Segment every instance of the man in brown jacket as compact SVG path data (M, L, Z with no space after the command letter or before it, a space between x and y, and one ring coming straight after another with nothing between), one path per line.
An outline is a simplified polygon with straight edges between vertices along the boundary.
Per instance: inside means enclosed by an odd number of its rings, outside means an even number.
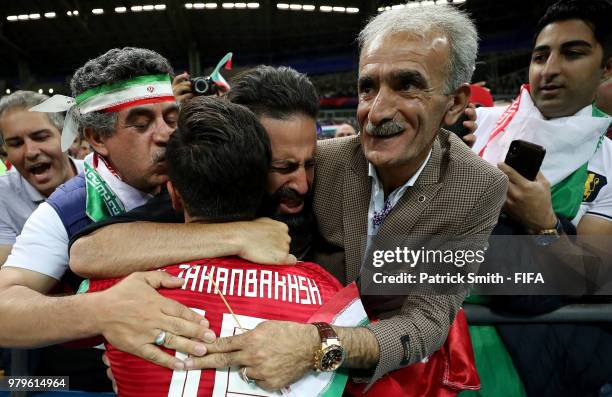
M473 24L466 15L451 6L386 11L374 18L360 34L359 95L358 118L362 132L359 137L324 142L319 145L316 160L314 209L323 243L319 262L348 284L357 278L363 261L364 247L362 243L369 236L388 236L412 234L478 236L483 244L497 220L505 195L507 181L502 173L476 156L457 138L440 127L454 123L465 108L469 94L469 83L474 67L477 50L477 35ZM399 313L368 327L335 327L320 334L316 326L285 322L264 322L253 330L236 337L222 338L207 346L207 355L188 360L187 368L218 368L236 365L246 368L243 374L266 389L278 389L300 378L313 367L313 357L320 357L322 339L337 336L344 350L344 367L374 370L372 382L389 372L415 362L437 350L444 341L451 323L464 297L464 293L442 296L409 296L404 298ZM326 371L325 363L314 363L317 369ZM327 364L338 362L338 356L333 356ZM167 261L182 260L175 256Z
M360 34L360 54L358 89L359 101L357 116L361 129L359 138L322 141L317 150L314 209L321 234L328 247L316 260L333 269L335 274L344 269L345 283L354 281L361 272L366 239L416 235L480 236L484 242L496 223L508 182L502 173L471 153L457 137L440 127L453 124L466 104L477 48L477 34L471 21L461 12L448 6L386 11L373 19ZM398 314L369 326L370 334L364 336L363 344L371 348L364 366L376 366L372 381L391 371L415 362L432 353L444 342L450 325L464 298L464 294L451 295L407 296L395 306L388 301L382 312L400 309Z

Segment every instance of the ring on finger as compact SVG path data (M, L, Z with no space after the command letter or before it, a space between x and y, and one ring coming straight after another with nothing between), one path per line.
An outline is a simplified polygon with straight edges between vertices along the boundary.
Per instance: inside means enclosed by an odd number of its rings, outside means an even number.
M160 346L164 345L164 344L166 340L166 332L162 330L157 336L154 340L154 342L153 342L155 345Z
M240 375L243 381L248 384L250 385L255 383L255 381L254 380L249 378L246 373L247 369L247 367L242 367L242 368L240 371Z

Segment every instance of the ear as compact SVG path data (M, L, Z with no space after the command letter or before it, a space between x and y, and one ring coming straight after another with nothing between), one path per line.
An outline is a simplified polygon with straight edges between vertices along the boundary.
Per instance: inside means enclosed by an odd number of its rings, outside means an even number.
M178 212L183 212L183 206L182 199L179 192L176 190L171 181L167 181L167 188L169 192L171 199L173 208Z
M456 123L459 118L463 113L468 103L471 91L469 84L466 83L457 88L454 93L450 97L449 102L443 121L445 125L452 125Z
M106 140L96 131L88 127L83 130L83 134L85 138L89 143L94 151L103 156L108 156L108 150L105 143Z

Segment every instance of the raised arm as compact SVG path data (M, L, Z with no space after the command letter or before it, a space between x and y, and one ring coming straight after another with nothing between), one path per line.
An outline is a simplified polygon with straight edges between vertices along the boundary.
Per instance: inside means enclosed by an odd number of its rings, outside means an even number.
M153 270L170 264L200 259L236 255L251 261L266 264L294 264L296 259L289 252L290 239L287 226L283 223L264 218L253 221L218 224L175 224L144 222L123 223L106 226L85 237L78 239L72 246L70 252L70 267L79 276L90 278L119 277L136 271Z

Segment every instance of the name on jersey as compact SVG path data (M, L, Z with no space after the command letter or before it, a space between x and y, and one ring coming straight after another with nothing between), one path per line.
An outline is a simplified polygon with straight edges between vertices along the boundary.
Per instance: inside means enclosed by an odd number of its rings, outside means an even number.
M178 277L183 278L185 282L181 289L202 293L205 291L210 294L216 293L215 285L224 296L241 296L253 298L264 298L307 305L322 305L321 294L315 281L302 275L282 274L277 271L258 269L251 269L227 268L214 266L182 264L178 266L180 270ZM212 273L214 284L210 282L209 277Z

